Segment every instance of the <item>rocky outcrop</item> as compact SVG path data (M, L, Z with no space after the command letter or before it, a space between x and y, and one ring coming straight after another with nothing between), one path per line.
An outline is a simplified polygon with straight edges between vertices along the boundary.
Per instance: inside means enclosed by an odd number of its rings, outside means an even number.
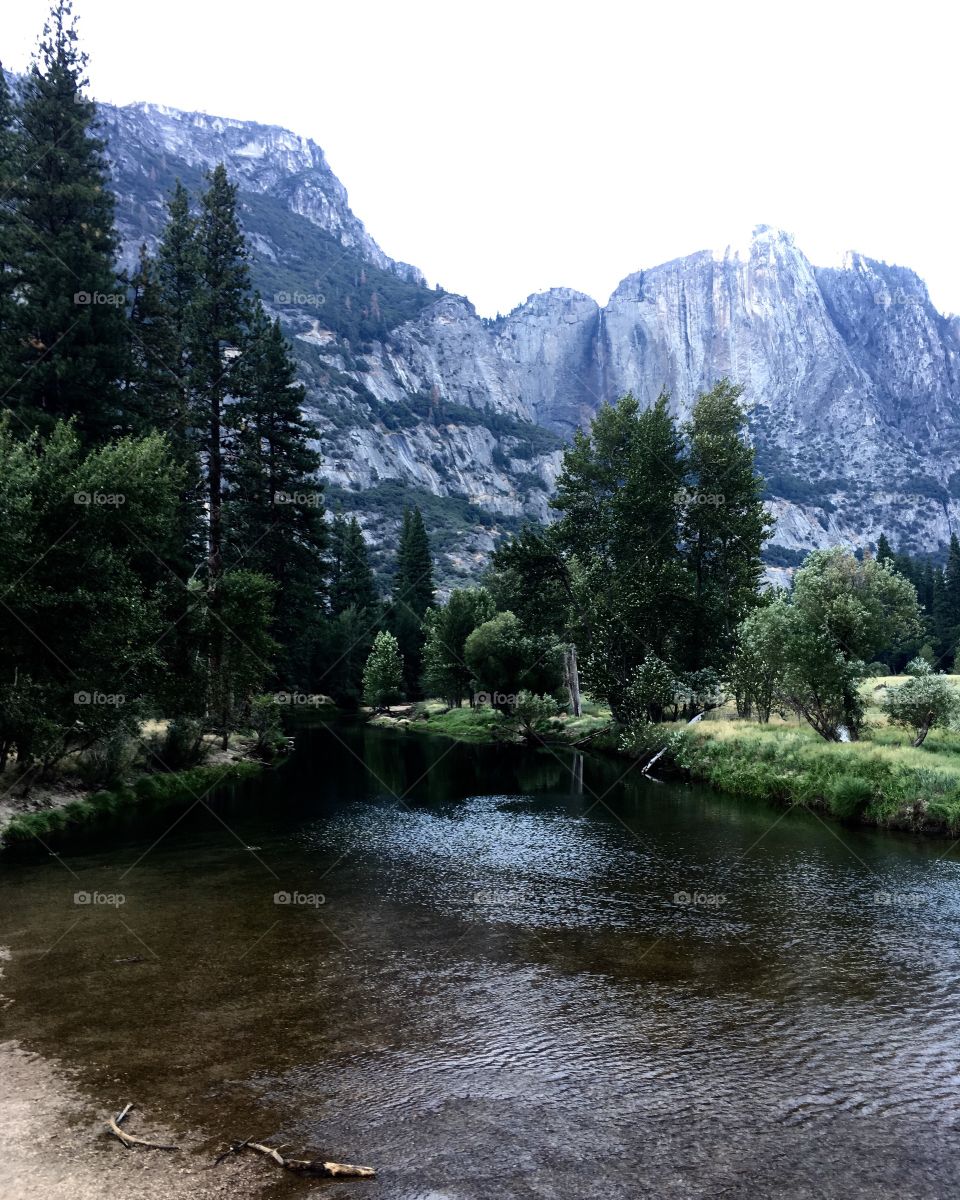
M487 321L462 297L428 292L418 270L388 259L349 208L346 193L317 144L281 129L147 105L104 109L127 254L161 227L164 193L176 174L196 188L204 171L222 159L239 185L253 258L273 288L264 292L302 354L310 409L321 428L326 473L373 528L381 529L363 497L392 480L495 517L494 526L466 518L460 550L451 543L450 558L460 571L479 559L496 533L525 519L543 520L560 459L559 442L587 423L600 404L631 391L646 405L666 389L679 416L686 415L697 394L724 376L742 384L759 463L768 479L776 528L770 543L788 552L842 541L861 546L884 532L918 550L936 550L960 524L960 320L939 314L914 273L851 254L841 269L816 268L786 233L758 226L747 252L700 252L625 277L605 306L569 288L534 295L507 316ZM397 317L372 338L355 332L357 310L376 316L388 301ZM305 236L300 221L324 232L341 248L333 263ZM364 265L386 273L400 285L365 280ZM334 274L340 308L335 311L328 294Z

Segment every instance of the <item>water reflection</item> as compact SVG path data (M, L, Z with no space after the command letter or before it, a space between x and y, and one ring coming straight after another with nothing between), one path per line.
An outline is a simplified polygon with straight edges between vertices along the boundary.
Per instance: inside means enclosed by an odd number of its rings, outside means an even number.
M50 859L4 864L0 885L0 942L10 950L3 983L5 1028L37 1049L79 1063L92 1086L151 1096L194 1125L216 1118L231 1131L255 1129L382 1167L370 1197L830 1195L946 1195L960 1180L945 1137L960 1117L960 1050L954 994L960 959L960 902L956 859L940 845L828 827L813 816L734 802L697 789L643 783L619 764L585 756L484 748L340 725L303 731L296 761L249 793L220 797L214 818L202 808L159 830L100 830L97 851L70 850L67 872ZM76 889L126 894L121 910L77 910ZM357 1196L357 1185L333 1186L332 1196ZM275 904L277 892L316 900Z

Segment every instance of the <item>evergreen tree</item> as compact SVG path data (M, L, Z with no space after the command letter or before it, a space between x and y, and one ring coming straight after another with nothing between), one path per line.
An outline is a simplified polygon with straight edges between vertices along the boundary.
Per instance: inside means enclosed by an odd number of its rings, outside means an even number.
M14 196L21 284L16 309L17 380L11 392L11 405L25 427L49 427L57 417L75 417L79 433L88 442L101 442L130 426L123 410L121 384L125 376L128 341L124 292L115 273L117 242L104 142L96 135L96 106L84 96L86 55L79 49L70 0L58 0L44 29L38 54L23 87L19 169Z
M894 559L894 553L890 544L884 533L881 532L877 543L876 554L876 561L881 564L887 562L893 563Z
M325 597L327 528L324 518L322 488L317 478L321 456L310 446L316 432L302 417L303 392L278 321L271 322L257 299L234 379L237 398L228 408L224 419L231 432L230 452L224 468L228 487L227 518L230 557L277 581L273 631L282 648L279 672L281 681L305 686Z
M955 643L957 634L960 630L960 542L955 534L951 534L947 560L944 572L944 616L949 636Z
M229 707L233 693L226 680L226 629L221 613L221 582L224 571L224 524L223 520L225 435L224 418L227 397L232 394L239 352L249 324L250 310L247 253L237 214L236 187L229 182L223 163L218 165L208 179L208 187L202 197L197 229L197 293L190 311L191 371L191 417L206 470L207 554L207 579L210 619L210 680L219 710L213 715L225 749L233 717Z
M196 332L195 313L199 292L199 251L196 220L191 213L189 195L179 180L167 202L167 217L155 259L142 250L138 269L134 276L131 316L132 359L131 377L141 421L165 432L184 457L195 456L196 447L190 438L191 414L190 391L193 342Z
M454 589L445 605L427 610L424 621L425 643L423 654L423 690L426 695L443 697L451 707L459 707L465 695L469 694L472 672L465 659L465 642L476 628L494 617L495 607L492 597L483 588L466 589Z
M4 397L4 404L9 403L8 392L15 385L17 364L16 345L18 323L15 293L19 278L18 228L14 200L17 184L17 166L21 158L16 121L16 110L3 70L0 65L0 396Z
M708 666L722 671L734 651L737 626L755 603L762 573L761 548L773 525L762 503L763 480L754 471L754 451L744 438L746 419L740 400L742 389L724 380L697 400L685 429L689 444L687 464L690 482L686 493L681 492L683 511L681 530L687 567L692 578L690 629L683 656L687 669L698 670Z
M377 607L378 599L366 544L360 524L354 516L348 521L339 513L334 516L330 538L331 578L330 585L330 610L336 616L351 608L372 614Z
M584 666L589 686L611 704L615 717L623 716L632 674L650 653L671 665L677 662L687 632L683 626L693 582L680 550L680 506L677 495L686 475L682 446L665 394L650 408L642 412L633 396L626 396L614 406L604 405L597 413L589 432L578 431L565 455L552 506L562 514L555 535L572 562L571 576L574 582L574 611L580 615L581 629L576 641L585 648Z
M419 507L404 510L397 560L397 569L391 602L390 623L399 645L405 668L404 682L407 694L411 696L419 694L424 639L423 620L428 609L433 605L435 592L429 540Z

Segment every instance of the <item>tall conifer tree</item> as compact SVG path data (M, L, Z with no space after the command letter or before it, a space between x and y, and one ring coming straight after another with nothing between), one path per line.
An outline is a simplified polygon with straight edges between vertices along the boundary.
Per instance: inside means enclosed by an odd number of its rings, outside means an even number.
M57 0L43 31L38 57L27 76L22 93L19 177L14 194L22 280L17 308L17 381L11 394L13 406L24 425L48 428L57 417L75 417L79 433L88 442L100 442L128 429L130 423L123 409L121 385L126 373L127 338L126 297L116 274L117 241L104 142L96 133L96 107L84 94L87 57L79 48L70 0Z

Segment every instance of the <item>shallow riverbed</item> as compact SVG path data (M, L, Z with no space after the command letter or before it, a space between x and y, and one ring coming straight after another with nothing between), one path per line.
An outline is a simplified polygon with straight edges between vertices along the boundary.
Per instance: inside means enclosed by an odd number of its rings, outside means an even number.
M106 1110L134 1098L172 1130L192 1131L205 1152L238 1137L274 1138L379 1169L376 1183L308 1184L274 1172L261 1184L238 1174L235 1195L324 1195L379 1200L471 1200L488 1197L947 1196L960 1185L955 1140L960 1109L960 866L948 845L827 825L814 815L738 803L700 789L641 783L617 764L573 755L481 747L339 724L300 732L295 762L237 795L138 825L100 827L52 856L0 860L0 1020L4 1035L77 1071L91 1100Z

